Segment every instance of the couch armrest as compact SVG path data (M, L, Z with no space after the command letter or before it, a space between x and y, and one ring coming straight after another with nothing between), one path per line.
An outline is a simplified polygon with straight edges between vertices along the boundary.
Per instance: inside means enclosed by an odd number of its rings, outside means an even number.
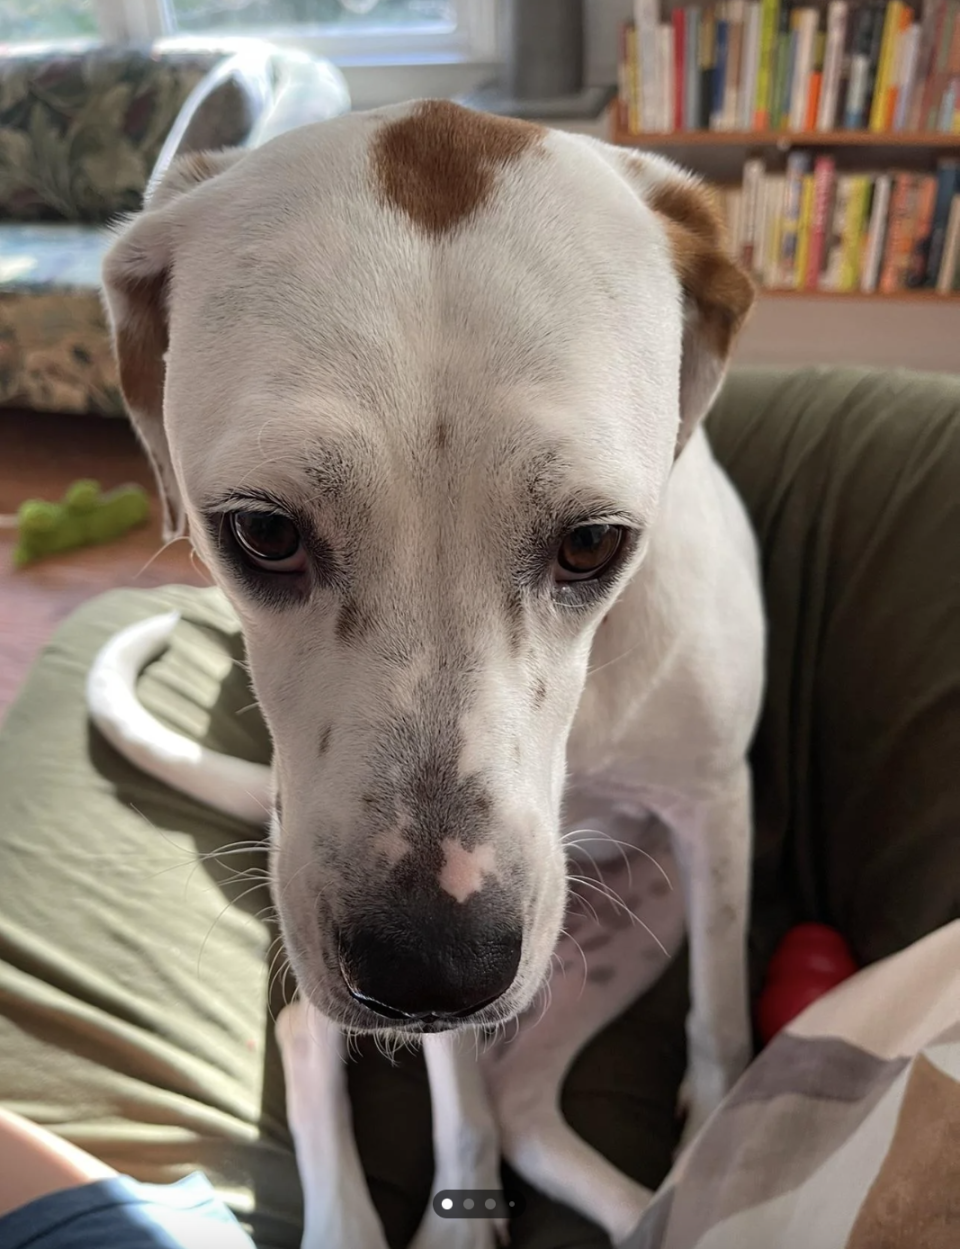
M152 172L147 190L147 199L175 159L190 152L238 147L253 147L296 126L327 119L350 110L350 97L344 78L333 65L300 52L285 50L259 41L227 57L204 77L188 98L169 133Z

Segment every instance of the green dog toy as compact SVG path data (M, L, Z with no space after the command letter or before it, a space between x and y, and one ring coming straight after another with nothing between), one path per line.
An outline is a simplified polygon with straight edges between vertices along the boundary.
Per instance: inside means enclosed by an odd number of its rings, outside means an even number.
M71 485L58 503L34 499L24 501L15 517L0 518L2 526L18 529L18 541L13 553L14 566L21 567L43 557L66 552L90 545L110 542L147 521L149 514L149 497L139 485L127 485L103 494L97 481L79 480Z

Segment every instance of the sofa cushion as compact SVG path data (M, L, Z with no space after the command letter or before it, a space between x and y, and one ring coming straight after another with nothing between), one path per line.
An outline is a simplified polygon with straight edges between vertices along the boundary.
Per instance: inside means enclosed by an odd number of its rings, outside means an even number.
M81 54L50 55L49 51L0 56L0 219L102 222L119 213L139 208L147 181L169 131L189 94L223 55L222 51L181 51L156 57L149 49L94 48Z

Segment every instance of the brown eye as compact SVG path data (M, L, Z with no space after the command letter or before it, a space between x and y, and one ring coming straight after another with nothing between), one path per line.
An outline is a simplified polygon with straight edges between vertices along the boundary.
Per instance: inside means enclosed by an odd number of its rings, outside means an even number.
M306 556L298 529L290 518L280 513L258 512L232 512L229 517L229 523L234 537L242 553L249 563L266 571L280 573L302 572L306 566Z
M608 566L616 555L622 541L623 529L618 526L597 524L580 526L570 531L561 542L557 555L554 576L557 582L588 580L597 576Z

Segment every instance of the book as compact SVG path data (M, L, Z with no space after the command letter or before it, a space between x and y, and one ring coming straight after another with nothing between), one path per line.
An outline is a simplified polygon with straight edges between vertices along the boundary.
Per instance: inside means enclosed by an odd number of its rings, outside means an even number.
M808 101L810 75L813 67L814 47L818 24L818 10L808 7L794 10L796 43L791 75L788 127L794 131L801 131L805 125Z
M891 131L897 109L900 85L903 71L903 59L906 53L908 31L913 24L913 13L905 4L901 4L891 50L887 84L883 106L880 129L884 132Z
M772 289L778 286L780 279L780 262L786 183L786 175L771 175L766 181L766 227L764 241L764 255L762 259L761 279L764 286Z
M619 29L619 52L617 70L617 125L620 130L633 130L629 113L630 82L629 77L630 47L630 23L622 23Z
M920 24L912 23L904 33L901 42L899 72L895 109L892 120L892 130L899 132L905 131L910 101L912 96L919 52Z
M825 256L825 251L831 217L836 177L835 160L829 156L822 155L817 158L814 165L812 197L806 260L806 266L799 283L802 288L808 290L818 289Z
M915 224L908 254L903 284L908 288L921 288L925 283L938 185L938 179L934 174L919 177L916 194L916 209Z
M949 88L951 75L950 68L954 36L960 11L960 0L947 0L932 71L929 81L929 97L925 102L927 106L926 116L921 117L921 130L940 130L942 120L944 97Z
M684 101L686 77L685 72L686 37L686 10L682 7L675 7L671 13L673 65L673 97L671 105L672 130L679 131L685 129Z
M825 41L823 33L818 30L814 37L814 50L808 82L807 99L804 119L802 129L806 132L813 132L816 128L816 121L819 109L819 102L822 83L822 76Z
M895 46L898 39L901 14L903 7L901 0L889 0L885 12L883 23L879 57L869 118L869 129L873 132L880 132L885 129L884 122L887 104L887 90L890 79Z
M889 212L892 184L892 177L887 174L882 174L875 179L870 210L869 225L864 250L861 273L860 290L865 293L873 293L877 288L888 228Z
M841 287L841 275L844 258L850 204L853 192L854 176L843 174L836 177L832 208L823 243L823 259L819 275L819 289L823 290L838 291Z
M642 124L646 130L655 131L664 128L659 125L660 91L658 81L658 0L634 0L634 20L640 71Z
M755 110L759 64L761 13L761 5L759 0L747 0L745 16L741 73L741 86L739 94L739 110L736 125L739 130L749 131L753 126Z
M932 99L932 82L938 51L945 27L947 0L925 0L923 6L915 82L904 128L911 132L921 131L922 119L928 115Z
M935 287L943 254L950 206L956 193L960 192L960 161L953 159L940 161L937 176L938 187L935 202L925 283L927 287Z
M820 131L830 131L834 129L837 120L841 78L846 43L848 19L848 0L831 0L827 13L827 26L820 102L816 120L816 129Z
M727 71L725 80L721 130L731 130L736 128L739 108L740 82L744 27L746 5L745 0L728 0L727 9L729 20L727 60Z
M789 154L786 166L780 249L778 286L794 289L797 284L798 260L797 256L804 181L810 168L810 158L808 153L794 151Z
M873 10L873 19L870 26L870 37L867 58L864 92L863 117L858 128L868 128L874 100L881 56L882 44L886 15L886 9L878 3Z
M726 7L725 3L718 7L715 34L716 45L715 64L712 83L710 125L710 129L717 130L723 129L723 108L725 96L728 55L729 25L726 15Z
M906 172L899 172L894 175L894 181L891 197L887 237L880 274L879 289L882 294L894 294L903 287L912 238L916 204L917 180L916 175Z
M775 52L776 59L771 93L770 116L771 129L778 130L783 129L785 121L784 110L784 99L789 96L787 87L793 41L792 22L792 10L788 4L783 4L780 10L780 25L776 35Z
M843 228L843 237L840 272L837 289L841 291L855 291L859 284L860 270L871 190L871 179L863 174L852 177L846 216Z
M660 93L658 104L658 130L669 131L673 129L675 101L674 80L675 61L674 56L674 30L671 23L661 23L657 28L658 48L658 66L657 77Z
M699 31L699 66L700 72L698 125L702 129L709 129L711 124L713 78L716 64L716 7L712 3L702 10Z
M761 208L761 190L764 179L764 165L762 159L754 158L746 161L743 168L742 195L742 214L740 228L738 258L749 272L754 272L757 258L757 248L759 232L759 219Z
M779 20L779 0L762 0L758 60L757 83L754 109L753 128L759 131L765 131L771 129L771 110L776 52L776 43Z
M814 175L805 173L802 181L799 219L797 228L796 263L793 285L794 289L803 289L808 266L814 196Z
M686 9L685 28L684 78L684 129L696 129L700 123L700 90L701 82L699 58L701 11L698 7L691 6Z
M944 248L937 279L936 290L943 295L960 288L960 194L955 194L952 201L948 218Z

